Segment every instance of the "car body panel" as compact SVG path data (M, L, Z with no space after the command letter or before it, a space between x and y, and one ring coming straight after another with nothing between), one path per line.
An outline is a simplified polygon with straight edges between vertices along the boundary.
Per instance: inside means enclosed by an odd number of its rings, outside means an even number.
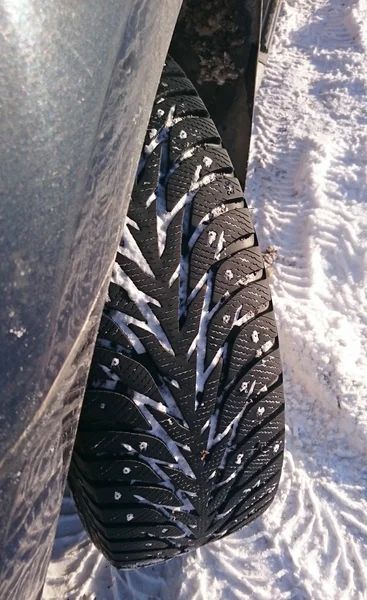
M84 386L112 263L117 249L151 105L182 0L125 0L87 1L1 0L1 56L0 103L2 116L0 129L1 165L0 236L1 321L0 374L2 386L0 409L0 512L1 550L0 597L32 600L39 597L48 563Z

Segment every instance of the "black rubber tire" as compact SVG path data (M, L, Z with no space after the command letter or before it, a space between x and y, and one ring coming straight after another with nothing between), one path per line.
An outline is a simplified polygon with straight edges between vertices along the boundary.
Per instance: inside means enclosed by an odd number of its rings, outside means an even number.
M284 412L281 369L277 334L263 261L242 191L217 131L195 89L175 62L168 59L161 79L149 125L121 247L118 252L94 354L68 480L80 514L94 543L114 566L130 568L163 560L234 532L260 515L272 502L278 485L283 457Z

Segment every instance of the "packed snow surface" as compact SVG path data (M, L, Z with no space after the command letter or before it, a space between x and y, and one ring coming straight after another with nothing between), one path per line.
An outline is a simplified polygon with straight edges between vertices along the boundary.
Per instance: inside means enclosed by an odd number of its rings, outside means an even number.
M271 281L284 365L287 407L286 450L283 477L277 498L266 514L244 530L186 556L143 569L117 573L87 540L70 498L66 493L45 589L44 600L342 600L367 599L367 464L366 460L367 428L367 0L285 0L268 66L258 96L246 197L252 209L262 249L277 248L277 257L272 267Z

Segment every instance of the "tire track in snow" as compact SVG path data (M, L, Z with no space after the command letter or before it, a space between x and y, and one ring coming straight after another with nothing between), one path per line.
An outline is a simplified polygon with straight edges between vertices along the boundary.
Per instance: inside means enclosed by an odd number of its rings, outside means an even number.
M275 514L284 499L277 521L283 524L274 537L280 572L296 574L304 587L297 585L289 597L310 598L363 598L367 593L366 580L362 566L366 559L365 502L362 495L366 484L362 472L366 448L367 426L365 404L362 399L366 392L366 281L365 277L366 245L366 114L363 110L363 94L367 81L364 59L344 25L346 10L341 1L313 2L314 14L298 24L289 41L297 44L297 51L287 52L287 44L277 45L261 92L252 153L252 170L248 187L248 197L252 198L259 237L263 247L274 244L280 252L273 284L285 371L285 383L288 401L288 448L294 459L295 468L291 474L286 460L284 479L291 477L292 487L286 491L282 489L274 506L264 518L264 524L275 523ZM287 563L287 549L292 554L293 564ZM291 3L286 1L286 13L291 9ZM279 98L279 89L286 90L283 97ZM301 13L305 3L299 2Z
M67 487L64 497L53 550L42 598L49 600L89 600L94 597L93 589L96 580L100 589L107 590L112 589L112 576L110 567L107 562L89 540L78 515L72 498Z

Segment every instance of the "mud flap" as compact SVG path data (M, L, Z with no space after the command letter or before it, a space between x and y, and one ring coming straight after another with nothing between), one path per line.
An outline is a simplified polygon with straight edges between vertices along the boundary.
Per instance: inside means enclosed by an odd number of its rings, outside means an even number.
M170 54L184 70L196 87L217 127L235 168L236 174L243 187L245 182L251 130L255 91L257 65L262 35L262 0L208 0L201 2L194 0L184 0L180 15L170 47Z

